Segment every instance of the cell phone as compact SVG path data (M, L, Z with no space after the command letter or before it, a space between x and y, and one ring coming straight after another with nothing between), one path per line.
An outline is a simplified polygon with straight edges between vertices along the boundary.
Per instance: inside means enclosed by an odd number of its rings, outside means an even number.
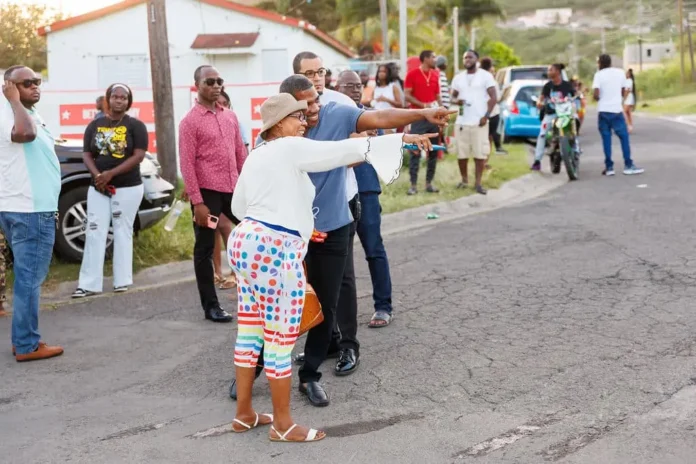
M415 144L406 144L405 143L404 148L408 150L419 150L418 146ZM432 150L435 151L443 151L447 148L441 145L432 145Z
M208 228L212 229L216 229L219 221L219 218L215 216L209 214L208 217Z

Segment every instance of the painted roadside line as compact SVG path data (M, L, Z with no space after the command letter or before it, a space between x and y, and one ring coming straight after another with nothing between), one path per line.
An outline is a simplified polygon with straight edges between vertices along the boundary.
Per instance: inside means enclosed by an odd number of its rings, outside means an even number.
M487 196L474 195L447 202L434 203L411 209L382 216L382 232L387 242L405 233L419 232L424 229L435 227L439 224L455 221L476 214L480 214L515 205L537 198L567 183L566 177L547 174L528 174L503 184L500 189L490 190ZM134 284L130 293L141 292L173 285L185 284L195 281L191 261L182 261L153 267L145 269L134 276ZM65 282L58 285L56 289L45 293L42 298L42 309L53 310L63 306L81 303L88 299L73 299L69 296L76 287L77 282ZM105 292L88 298L89 300L114 297L115 293ZM426 220L426 214L436 210L440 218L434 220ZM371 288L358 292L358 298L371 296Z

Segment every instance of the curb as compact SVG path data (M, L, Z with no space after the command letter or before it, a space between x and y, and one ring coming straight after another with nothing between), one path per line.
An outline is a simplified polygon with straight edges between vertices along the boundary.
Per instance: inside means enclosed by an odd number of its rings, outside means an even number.
M513 206L523 202L537 198L567 183L566 176L539 173L531 173L505 183L498 190L490 190L486 196L472 195L455 200L430 204L382 216L382 235L387 240L392 237L464 218L471 215L485 213L498 209ZM137 293L167 286L184 284L195 281L191 262L187 260L150 267L139 272L134 277L134 281L145 280L145 283L136 284L130 293ZM109 292L110 286L106 286L103 293L84 299L73 299L69 296L76 287L77 282L62 282L53 291L43 291L41 309L51 310L61 306L78 304L84 301L110 297L115 294ZM432 212L439 214L439 219L427 220L426 215ZM371 290L357 293L359 298L371 295Z
M692 127L696 127L696 116L692 116L690 117L685 115L673 116L669 116L654 114L638 113L634 113L634 116L638 116L642 118L657 119L670 122L674 122Z

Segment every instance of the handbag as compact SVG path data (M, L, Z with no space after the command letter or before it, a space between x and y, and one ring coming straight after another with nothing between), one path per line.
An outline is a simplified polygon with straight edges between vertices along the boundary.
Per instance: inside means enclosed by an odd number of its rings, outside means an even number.
M299 335L301 335L323 322L324 318L322 308L318 298L312 286L307 281L306 285L305 296L299 330ZM303 263L305 272L305 276L307 275L306 264Z

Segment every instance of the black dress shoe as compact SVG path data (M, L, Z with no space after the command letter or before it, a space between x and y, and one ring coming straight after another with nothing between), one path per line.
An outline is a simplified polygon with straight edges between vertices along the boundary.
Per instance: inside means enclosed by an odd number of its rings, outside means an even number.
M294 362L297 364L303 364L305 360L305 354L304 352L299 354L294 358ZM335 359L339 358L340 354L340 351L332 351L327 354L327 359Z
M319 382L314 381L310 381L305 384L300 383L299 390L302 394L306 395L312 405L318 407L324 407L329 405L329 399L328 395L324 389Z
M338 376L346 376L351 374L356 371L360 363L360 359L359 356L354 349L345 349L341 351L337 364L335 368L335 374Z
M233 321L233 316L231 315L221 308L214 308L216 309L206 310L205 313L205 319L210 320L213 322L226 323Z
M236 378L231 381L231 384L229 390L229 395L232 400L236 401L237 399L237 387ZM264 369L259 369L257 368L255 375L255 379L259 379L258 378L263 370Z

